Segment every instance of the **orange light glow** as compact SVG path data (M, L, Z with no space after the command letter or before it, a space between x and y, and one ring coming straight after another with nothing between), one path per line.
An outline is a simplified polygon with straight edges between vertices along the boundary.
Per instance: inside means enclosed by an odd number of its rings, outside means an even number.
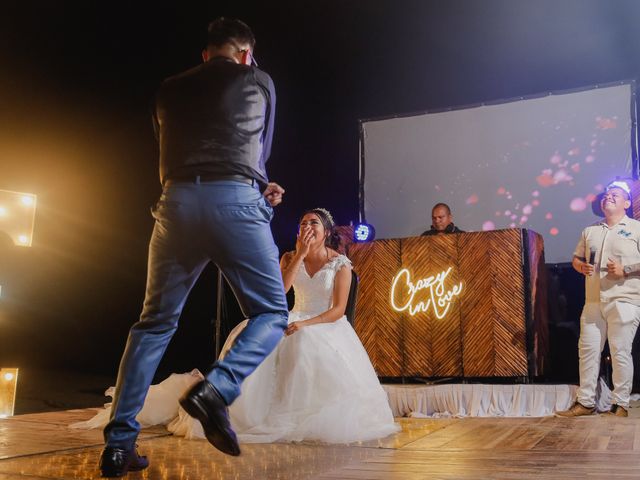
M15 245L23 247L29 247L32 245L37 198L36 195L28 193L0 190L0 235L9 237Z

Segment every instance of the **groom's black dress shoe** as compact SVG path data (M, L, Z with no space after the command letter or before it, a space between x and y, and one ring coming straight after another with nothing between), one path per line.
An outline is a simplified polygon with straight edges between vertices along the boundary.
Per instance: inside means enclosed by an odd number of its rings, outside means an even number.
M189 415L199 420L202 425L206 438L214 447L223 452L230 455L237 456L241 453L236 436L229 422L227 406L218 392L208 381L204 380L195 385L179 400L180 404Z
M107 478L120 477L126 474L130 471L137 471L142 470L148 467L149 463L145 456L139 456L134 446L131 450L106 446L103 451L100 460L100 464L101 476Z

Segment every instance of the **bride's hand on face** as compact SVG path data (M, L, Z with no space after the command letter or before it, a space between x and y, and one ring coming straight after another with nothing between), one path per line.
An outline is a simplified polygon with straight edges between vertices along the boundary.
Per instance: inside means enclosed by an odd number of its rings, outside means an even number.
M298 331L305 326L305 325L304 321L296 321L288 325L284 332L286 336L292 335L294 333Z
M303 226L300 230L296 242L296 255L297 255L304 259L309 252L310 246L313 239L313 232L311 228L307 226Z

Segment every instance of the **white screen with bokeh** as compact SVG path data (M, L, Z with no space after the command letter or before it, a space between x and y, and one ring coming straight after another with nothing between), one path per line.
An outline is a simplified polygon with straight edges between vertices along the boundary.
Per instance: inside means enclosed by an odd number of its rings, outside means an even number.
M528 228L544 236L546 262L553 263L570 261L582 228L600 219L592 211L591 202L611 179L632 176L632 85L623 84L614 86L442 112L363 122L364 194L365 219L376 228L376 238L399 238L419 235L431 226L431 206L442 201L451 207L455 224L467 232L508 228Z

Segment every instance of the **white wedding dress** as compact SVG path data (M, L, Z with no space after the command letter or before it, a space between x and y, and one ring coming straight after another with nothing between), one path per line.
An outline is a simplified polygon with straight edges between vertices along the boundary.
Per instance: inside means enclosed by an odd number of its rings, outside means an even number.
M281 340L276 348L242 385L241 394L229 408L231 423L241 443L267 443L281 441L318 441L330 443L347 443L384 437L399 430L399 426L395 424L386 393L382 388L362 344L344 315L334 322L308 326ZM330 309L336 272L351 263L345 256L339 255L331 260L311 278L302 264L294 279L295 305L289 316L289 323L313 317ZM178 407L176 400L176 415L167 427L173 434L192 438L204 438L201 425ZM155 397L167 395L161 385L166 382L177 384L178 380L173 375L163 382L151 388L141 415L146 426L153 422L155 404L160 403ZM109 413L101 413L97 417L75 427L93 428L105 424ZM223 348L223 355L244 326L242 323L232 332ZM190 385L198 380L198 375L192 372L183 380ZM163 419L167 418L167 412L163 412Z

